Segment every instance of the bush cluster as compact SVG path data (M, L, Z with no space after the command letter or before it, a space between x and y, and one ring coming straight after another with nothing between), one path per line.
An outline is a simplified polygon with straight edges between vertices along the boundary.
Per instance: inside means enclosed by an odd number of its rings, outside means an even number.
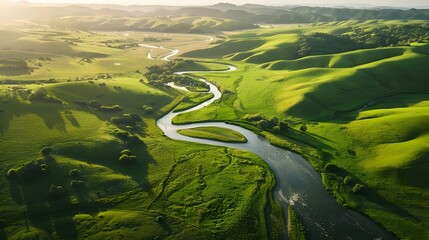
M263 116L259 114L248 114L243 117L243 119L252 122L258 126L260 128L264 130L276 132L285 132L287 131L289 127L287 123L283 121L280 121L277 117L273 117L269 119L267 119Z
M148 67L145 76L149 83L153 85L162 85L169 82L174 82L176 85L181 86L196 88L201 88L209 90L209 86L205 83L191 76L187 75L178 75L174 73L180 64L185 63L194 63L190 60L176 59L166 63L160 66L156 65Z
M97 101L95 100L91 100L87 102L83 101L76 101L75 103L83 107L89 107L95 110L102 112L118 112L123 110L121 106L117 105L107 106L101 104Z
M124 164L133 164L137 162L137 159L129 149L125 149L121 151L121 154L119 158L119 161Z
M16 168L12 168L7 172L7 176L8 178L16 180L21 179L25 181L34 181L48 174L48 166L43 159L37 159L39 160L34 160L20 166L20 167Z
M114 124L119 125L129 125L134 126L143 121L139 115L133 113L129 113L127 114L123 114L122 116L118 117L112 117L111 120Z
M115 112L122 111L122 107L121 107L118 105L114 105L112 106L101 106L98 110L102 112Z
M116 137L120 139L126 143L127 144L134 145L132 144L137 144L142 142L140 138L136 135L128 132L127 131L115 130L113 134Z
M31 102L39 102L56 103L62 103L62 101L52 96L50 96L44 88L41 88L37 90L32 92L31 92L28 98Z
M58 199L62 198L66 196L66 192L64 188L61 186L52 184L49 189L48 196L53 199Z

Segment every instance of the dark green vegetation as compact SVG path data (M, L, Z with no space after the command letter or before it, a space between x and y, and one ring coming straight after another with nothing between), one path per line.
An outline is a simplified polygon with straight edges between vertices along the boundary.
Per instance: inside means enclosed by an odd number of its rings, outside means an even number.
M425 124L429 119L429 108L428 101L429 86L426 80L429 73L426 65L429 61L429 44L419 38L426 36L418 29L428 23L424 21L352 21L325 23L312 26L249 31L230 36L228 40L210 49L189 52L183 55L204 58L211 56L228 61L239 67L238 71L226 74L198 74L219 86L224 92L222 99L215 104L195 112L180 115L175 119L176 123L200 122L206 120L232 121L259 132L274 144L298 152L308 159L321 174L326 187L336 198L340 204L363 212L401 238L422 239L428 238L429 217L429 183L426 177L428 162L427 138L429 131ZM385 36L382 25L386 25L388 29L413 29L420 37L416 38L413 34L392 33L391 38L406 39L407 44L393 44L402 46L355 50L338 54L326 54L297 58L301 39L315 36L323 36L323 42L335 36L352 35L350 29L362 29L373 34L373 38ZM279 132L266 127L272 117L288 125L288 129ZM355 41L360 38L349 37Z
M174 108L187 108L213 96L205 93L184 93L163 85L153 86L145 77L146 67L162 62L145 58L148 50L142 47L117 47L111 45L134 42L133 38L117 33L95 33L51 30L33 28L27 29L20 25L23 29L3 30L0 57L6 59L12 55L27 63L34 71L19 72L14 76L1 73L0 98L0 221L0 239L101 239L105 238L150 239L162 238L207 239L218 237L226 239L238 239L245 235L255 239L268 238L267 220L275 219L273 234L280 234L283 223L279 207L267 215L264 211L267 202L276 207L270 193L275 183L274 177L265 163L255 155L229 149L172 141L165 137L155 124L156 119ZM195 35L178 35L159 43L177 45L189 50L208 46L207 37ZM181 62L176 68L223 70L224 66L211 63ZM155 49L152 56L159 58L169 54L171 50ZM161 34L150 34L155 38L160 38ZM143 33L129 33L136 36L143 36Z
M290 207L288 209L288 227L289 239L294 240L305 240L305 236L304 227L300 221L299 220L297 215L294 210Z
M151 85L160 86L164 86L166 83L173 82L178 86L183 86L190 90L195 91L201 91L206 92L209 90L209 86L205 83L201 81L197 78L189 75L185 75L173 74L184 66L192 66L194 65L193 61L189 60L183 60L179 59L168 62L161 66L156 65L148 67L145 76ZM205 66L197 64L195 66L196 69L200 70Z
M183 135L199 138L209 139L221 141L226 142L247 142L246 138L241 134L235 131L223 128L209 127L198 127L200 128L194 128L181 130L177 131Z

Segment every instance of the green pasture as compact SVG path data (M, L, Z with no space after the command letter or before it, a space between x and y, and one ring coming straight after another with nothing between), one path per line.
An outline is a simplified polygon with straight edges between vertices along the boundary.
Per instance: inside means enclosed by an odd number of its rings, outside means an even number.
M209 127L200 127L198 128L186 129L177 131L179 132L179 133L187 136L199 138L216 140L224 142L247 142L246 138L241 134L235 131L223 128Z

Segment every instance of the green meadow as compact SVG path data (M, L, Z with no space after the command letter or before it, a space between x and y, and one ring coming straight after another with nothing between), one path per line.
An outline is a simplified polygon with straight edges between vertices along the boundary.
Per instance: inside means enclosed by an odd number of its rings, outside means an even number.
M246 138L241 134L235 131L223 128L211 127L198 127L200 128L196 128L180 130L178 131L183 135L199 138L209 139L226 142L243 142L241 143L247 142Z
M331 54L314 55L300 58L295 55L300 46L300 36L321 32L332 34L343 34L357 27L371 29L383 25L422 24L420 21L378 21L350 21L294 26L277 27L272 29L252 30L232 35L224 43L205 50L198 50L183 54L183 56L204 59L213 57L238 67L238 71L230 73L203 73L197 74L217 84L224 93L220 101L199 111L180 115L173 120L179 124L209 120L227 121L261 130L261 125L245 116L257 114L266 119L275 118L288 123L289 129L284 131L262 127L262 134L274 144L290 149L305 156L321 174L326 188L332 193L340 204L361 211L402 239L428 239L429 209L429 183L425 173L429 170L427 142L429 131L425 124L428 120L428 102L429 86L426 80L429 73L426 65L429 61L429 44L423 42L400 46L364 49Z
M155 44L166 48L153 49L154 60L147 59L148 48L134 45L146 36L140 32L130 32L127 36L118 32L106 32L102 33L21 28L14 30L6 29L8 34L1 34L0 58L15 58L26 63L29 70L1 76L0 95L0 170L2 174L0 181L0 239L89 239L112 238L116 239L207 238L221 237L227 239L236 239L245 235L255 239L267 239L268 231L280 234L281 229L267 230L267 220L276 219L279 227L282 223L281 212L269 193L275 184L274 177L263 160L253 154L230 149L170 140L156 127L156 119L173 109L187 109L213 96L203 93L185 93L166 86L152 86L144 78L147 66L163 63L159 59L169 54L174 47L184 51L210 46L205 35L175 34ZM181 66L185 68L223 70L225 66L204 62ZM1 67L12 69L21 62L5 62ZM155 38L164 38L162 33L147 33ZM274 207L268 215L264 210L268 203ZM239 137L227 134L223 137Z
M24 25L6 26L0 32L0 173L0 239L215 239L281 239L286 221L291 239L303 239L303 228L292 208L287 219L283 219L281 210L270 194L275 185L275 177L263 160L251 153L225 148L171 140L157 127L156 120L168 112L190 109L214 96L203 92L185 92L152 82L144 76L149 66L166 64L161 59L176 49L180 51L177 57L192 60L179 62L174 71L202 71L191 75L205 78L220 88L223 97L212 104L197 111L178 115L172 122L179 124L208 121L225 121L246 127L267 138L272 144L292 150L306 158L321 175L325 186L341 205L361 211L401 239L429 239L429 182L427 178L429 151L427 144L429 137L429 87L428 82L429 42L413 37L421 32L412 30L405 40L403 32L428 23L423 20L360 20L280 26L237 32L224 32L216 35L188 34L167 30L175 28L174 21L183 28L180 32L197 32L209 26L216 26L220 29L234 30L234 22L216 18L186 17L154 22L125 18L108 21L103 17L88 17L76 22L72 16L59 19L57 29ZM247 142L240 133L220 128L195 128L180 131L184 135L221 141ZM396 44L379 47L373 34L386 26L397 30ZM156 32L115 32L109 28L116 24L147 27ZM329 53L308 54L326 47L326 39L342 40L341 49L330 49ZM85 25L92 21L94 28L106 27L106 32L72 30L74 25ZM235 65L239 70L225 73L225 64Z

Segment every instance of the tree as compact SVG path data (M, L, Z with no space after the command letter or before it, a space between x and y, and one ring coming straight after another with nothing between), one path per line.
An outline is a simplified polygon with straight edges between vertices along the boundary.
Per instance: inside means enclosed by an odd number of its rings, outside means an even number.
M66 194L66 193L65 189L61 186L59 186L52 184L50 187L48 194L50 198L56 199L63 198Z
M288 130L289 127L287 123L283 122L280 122L279 125L280 131L284 132Z
M19 176L16 170L17 169L12 168L10 169L9 169L7 173L7 177L11 179L17 179Z
M264 129L268 129L270 126L270 122L267 120L260 120L259 122L258 120L258 124L257 122L259 128Z
M300 131L306 132L307 130L307 126L306 125L302 125L300 128Z
M134 156L131 156L123 154L123 155L120 156L119 160L121 163L128 164L132 164L136 162L137 160L138 159Z
M73 169L69 171L69 176L74 179L76 179L80 177L81 175L81 171L78 169Z
M352 188L353 193L361 193L365 186L361 184L358 184L358 183L354 185L353 190Z
M52 148L50 147L44 147L40 152L43 156L47 156L48 155L52 152Z

